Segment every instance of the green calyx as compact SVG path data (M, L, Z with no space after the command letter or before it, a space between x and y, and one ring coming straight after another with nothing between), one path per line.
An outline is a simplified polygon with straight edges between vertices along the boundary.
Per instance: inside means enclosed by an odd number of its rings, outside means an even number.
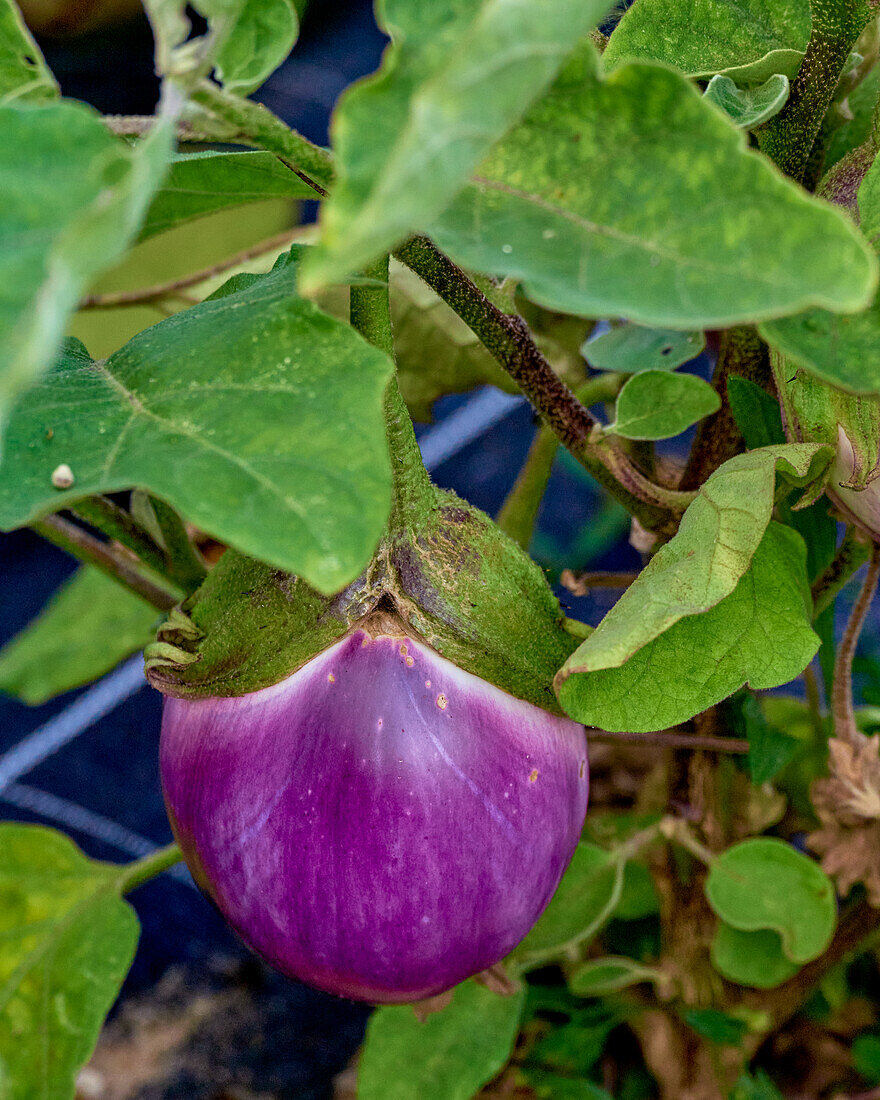
M164 693L181 697L236 696L268 687L286 678L348 631L378 619L420 639L460 667L514 695L561 714L552 689L552 677L578 643L564 628L562 611L538 566L484 514L453 494L434 488L432 507L422 509L417 522L388 533L370 564L358 579L334 597L322 597L300 579L228 550L200 588L174 612L145 654L147 674L152 684Z

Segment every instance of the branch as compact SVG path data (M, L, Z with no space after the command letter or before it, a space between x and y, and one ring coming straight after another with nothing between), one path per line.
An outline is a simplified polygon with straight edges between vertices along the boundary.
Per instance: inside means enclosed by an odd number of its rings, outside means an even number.
M604 588L623 589L628 587L638 578L639 573L633 572L588 571L578 572L565 568L560 577L560 583L575 596L585 596L594 588Z
M682 734L664 732L648 733L616 732L597 730L588 730L588 740L599 742L613 742L653 745L671 749L705 750L724 753L744 754L749 751L749 745L747 740L710 735Z
M834 668L831 704L835 736L851 744L859 739L855 717L852 692L852 666L860 635L880 579L880 543L872 546L871 559L861 591L853 609L837 651Z
M197 272L169 281L148 287L125 291L91 295L81 299L78 308L82 310L119 308L127 306L152 303L198 284L258 257L292 243L303 234L304 226L291 230L286 230L219 262Z
M94 566L161 611L168 611L179 602L183 595L180 591L162 585L160 581L147 575L145 570L111 545L100 541L81 528L57 515L50 515L32 525L32 529L50 542L87 564Z
M139 558L149 567L161 575L167 575L167 564L162 549L127 511L105 496L97 495L79 500L69 509L74 515L112 540L119 542Z
M856 528L848 527L845 535L833 559L812 585L811 592L814 604L814 619L830 606L855 573L871 556L870 543L861 536Z
M188 592L193 592L200 586L207 576L207 569L190 538L183 521L174 508L158 498L151 496L149 502L157 521L167 555L167 562L173 580L180 585Z
M192 122L182 121L177 122L177 141L184 143L227 143L250 144L250 140L246 134L241 133L234 127L215 120L203 120L207 125L199 126ZM111 132L120 136L133 137L146 136L156 124L156 116L105 115L102 119L105 125Z

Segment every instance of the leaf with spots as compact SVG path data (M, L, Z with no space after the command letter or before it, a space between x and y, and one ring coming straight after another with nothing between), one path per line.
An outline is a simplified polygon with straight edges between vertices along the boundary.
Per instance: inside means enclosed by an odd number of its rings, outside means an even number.
M57 84L24 22L21 13L13 0L0 0L0 104L4 105L16 100L42 100L55 98L59 93Z
M82 345L72 341L52 372L20 401L9 424L9 457L0 469L0 528L18 527L87 495L138 487L155 494L216 539L278 567L299 574L321 592L332 593L354 579L367 563L380 537L390 505L390 471L383 417L384 392L393 364L349 327L332 319L295 294L295 267L286 253L269 275L236 280L227 291L141 332L105 362L93 362ZM70 466L74 485L66 490L53 487L52 474L61 463Z
M76 1074L92 1053L103 1020L115 999L133 957L140 929L134 911L121 897L124 876L122 867L88 860L66 836L46 828L7 823L0 825L0 1095L5 1100L73 1100Z

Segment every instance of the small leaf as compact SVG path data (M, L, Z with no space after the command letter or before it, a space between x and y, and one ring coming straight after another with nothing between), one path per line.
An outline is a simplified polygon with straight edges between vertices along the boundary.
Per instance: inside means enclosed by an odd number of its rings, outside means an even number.
M744 1074L738 1078L730 1095L730 1100L784 1100L783 1096L763 1070L758 1070L755 1075Z
M819 956L831 942L836 922L836 902L833 884L817 863L782 840L765 836L746 840L727 849L713 860L705 886L706 897L714 912L726 923L740 931L749 932L770 929L780 934L784 955L794 963L803 964Z
M718 327L792 313L812 305L838 310L857 310L869 304L877 284L877 260L845 214L807 195L746 146L746 139L677 72L653 65L627 64L603 79L591 47L576 54L551 90L478 166L475 176L427 231L440 247L466 268L522 280L528 296L545 307L588 317L622 316L643 325L688 329Z
M771 780L792 760L800 745L798 740L768 723L757 701L753 696L749 696L743 709L745 721L745 732L749 743L748 758L748 766L753 784L760 785Z
M684 1018L687 1024L699 1034L712 1042L724 1045L739 1045L748 1029L745 1021L715 1009L689 1009L684 1014Z
M622 893L614 914L616 920L638 920L659 912L659 899L651 872L645 864L635 861L629 861L626 865Z
M148 210L139 239L144 240L179 224L226 208L278 197L297 199L314 198L314 192L273 155L263 151L231 152L206 152L179 154L172 160L168 174Z
M704 417L720 409L721 399L711 385L694 375L648 370L635 375L624 385L617 399L615 421L607 426L606 432L635 440L658 440L672 437L679 434Z
M623 324L583 344L581 353L595 369L627 373L651 370L672 370L698 356L705 349L705 336L703 332L685 332L661 329L654 329L632 324Z
M856 1037L852 1045L852 1059L853 1065L857 1072L872 1083L880 1083L880 1036L868 1033Z
M68 100L46 105L19 105L0 109L0 146L3 150L3 202L0 211L0 275L4 288L0 311L0 430L18 393L31 384L56 356L70 315L89 281L121 256L136 233L151 196L163 175L173 133L169 124L162 122L134 148L111 135L95 111Z
M829 123L837 123L826 149L824 166L826 170L831 168L847 154L863 144L871 135L873 113L880 94L880 67L874 65L864 78L846 97L842 104L833 103L828 116Z
M727 381L727 390L730 407L748 449L756 449L768 446L784 444L786 440L778 401L765 390L750 380L737 375L731 375Z
M714 967L724 977L740 985L762 989L771 989L794 976L801 967L788 959L783 952L781 938L776 932L769 930L747 932L736 929L720 920L711 947L711 957Z
M556 680L559 699L566 712L584 724L610 730L641 732L662 730L692 717L749 683L754 689L774 687L791 680L801 673L818 650L819 640L810 627L809 594L805 571L806 550L798 534L773 522L733 593L705 612L680 619L619 665L586 671L578 659L586 643L566 662Z
M390 475L383 415L384 392L392 367L390 361L348 326L333 320L295 294L295 269L285 254L270 274L246 280L236 292L207 300L140 333L104 363L93 363L81 345L72 343L52 374L20 400L11 422L9 458L0 469L0 527L14 528L90 494L136 487L149 490L219 540L282 569L299 574L323 593L333 593L356 577L373 552L388 514ZM75 485L65 492L52 487L51 474L61 461L72 467Z
M657 980L659 974L655 969L645 966L630 958L619 956L607 956L587 961L576 968L568 975L567 981L571 992L580 997L598 997L625 989L633 985Z
M120 868L87 859L66 836L46 828L5 823L0 826L0 1076L3 1100L73 1100L75 1076L92 1052L104 1017L112 1004L131 963L138 938L138 923L133 910L121 897Z
M527 1066L522 1070L532 1095L538 1100L614 1100L610 1093L592 1082L581 1078L573 1078L543 1071Z
M12 0L0 0L0 107L14 101L54 99L58 94L58 86L25 24L18 7Z
M769 77L763 85L739 88L731 78L719 74L713 77L704 93L705 98L723 110L740 129L748 130L754 129L779 113L787 101L789 93L789 81L787 76L778 73Z
M702 78L725 72L743 83L759 82L777 72L795 76L810 35L811 17L809 0L640 0L625 13L611 36L603 58L609 69L630 58L659 61L678 68L691 77Z
M378 74L349 90L339 101L331 133L337 161L337 179L331 198L322 210L320 246L304 269L303 287L314 290L340 280L436 217L464 183L479 159L552 81L568 53L608 9L607 0L547 0L538 6L530 0L462 2L433 0L428 10L422 0L386 0L380 10L393 43Z
M94 568L83 567L55 593L37 617L0 650L0 690L13 695L32 706L41 704L59 694L98 678L128 656L144 648L153 637L158 616L157 610Z
M468 1100L503 1067L511 1053L519 1026L524 993L501 997L472 980L456 987L451 1005L419 1022L411 1006L381 1007L370 1017L358 1072L358 1100L410 1100L417 1096L439 1100Z
M590 940L614 912L622 892L625 861L595 845L581 842L576 849L570 864L545 912L513 953L513 957L518 963L530 967L575 945Z

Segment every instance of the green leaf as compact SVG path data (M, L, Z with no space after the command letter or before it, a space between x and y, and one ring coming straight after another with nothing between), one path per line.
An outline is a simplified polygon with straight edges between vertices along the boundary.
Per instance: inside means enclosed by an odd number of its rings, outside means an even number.
M617 399L615 421L607 426L606 432L635 440L657 440L676 436L701 419L717 411L721 404L720 398L711 385L694 375L648 370L635 375L625 383Z
M853 1065L857 1072L872 1083L880 1082L880 1036L868 1033L857 1036L852 1045L852 1059Z
M149 490L215 538L279 568L300 574L319 591L331 594L356 577L368 561L379 538L389 509L390 475L383 416L383 394L392 369L390 361L346 325L333 320L294 293L295 270L285 254L270 274L248 280L237 291L203 302L140 333L105 362L93 363L82 346L72 342L53 372L20 400L10 424L10 456L0 470L0 528L14 528L90 494L136 487ZM72 468L75 486L64 492L52 487L51 473L62 461Z
M684 1018L687 1024L699 1034L712 1042L724 1045L739 1045L748 1029L745 1021L715 1009L689 1009L684 1014Z
M744 699L741 709L741 715L748 744L748 767L753 784L760 785L773 779L792 759L798 750L800 743L797 739L770 724L767 720L757 699L750 695Z
M801 967L792 962L784 955L780 936L775 931L767 930L748 932L735 929L720 920L711 947L711 957L714 967L724 977L740 985L762 989L770 989L793 977Z
M549 308L590 317L621 316L644 325L687 329L724 326L791 313L813 304L836 310L857 310L868 304L876 286L876 259L848 218L781 177L768 161L748 149L746 138L680 74L652 65L628 64L602 79L593 53L582 50L566 68L553 88L478 166L476 176L428 231L438 245L466 268L521 279L530 298Z
M731 594L749 565L769 523L774 501L776 471L796 485L808 484L830 460L831 449L814 444L791 444L764 448L734 457L722 465L704 484L683 517L676 536L661 548L598 626L567 662L566 669L592 671L617 666L684 617L701 613Z
M705 612L683 617L618 665L591 671L577 656L586 649L586 643L566 662L556 680L559 700L568 714L589 726L634 732L661 730L691 718L747 684L757 689L779 686L800 674L815 654L820 641L810 628L809 595L805 570L806 550L798 534L774 522L768 529L749 567L731 594Z
M87 859L68 838L50 829L8 823L0 825L0 1093L4 1100L73 1100L75 1075L93 1051L102 1023L131 964L138 937L138 922L132 909L121 897L121 868Z
M55 98L58 94L58 86L52 74L46 65L41 53L26 27L18 7L12 0L0 0L0 106L5 106L16 100L42 100Z
M705 348L705 336L703 332L684 332L672 330L654 329L632 324L623 324L594 339L585 341L581 349L582 354L595 369L625 373L635 373L648 370L672 370L699 355Z
M727 924L746 933L769 929L780 934L784 955L794 963L803 964L821 955L830 943L836 923L836 901L833 883L817 863L782 840L768 837L759 837L746 840L727 849L713 860L705 885L706 897L714 912Z
M849 117L843 118L839 106L833 103L829 116L829 121L836 121L838 124L831 137L826 151L824 168L829 169L846 155L864 143L871 135L874 109L880 95L880 66L875 65L861 82L846 97L845 104Z
M730 1095L730 1100L784 1100L783 1096L763 1070L758 1070L755 1075L744 1074L738 1078Z
M303 287L312 290L343 279L412 232L429 225L461 187L481 157L555 77L566 56L607 10L609 0L546 0L540 6L528 0L435 0L427 7L421 0L385 0L381 9L383 24L394 42L379 73L344 93L335 114L331 131L338 170L332 196L322 210L320 247L304 268Z
M582 842L577 847L570 864L545 912L513 953L513 958L523 966L530 967L575 945L590 940L614 912L622 893L625 860L595 845Z
M642 965L633 959L622 956L607 956L587 961L574 969L568 976L567 980L571 992L580 997L600 997L642 983L655 981L659 975L655 969Z
M314 192L274 156L264 151L228 152L205 152L180 154L173 158L165 181L157 192L147 213L139 239L144 240L184 222L227 208L278 197L297 199L314 198Z
M810 35L811 19L809 0L640 0L625 13L612 34L604 55L605 65L611 68L630 58L659 61L678 68L691 77L706 78L717 73L727 73L743 83L760 82L775 73L795 76Z
M615 919L624 920L638 920L659 912L659 899L651 872L645 864L635 861L626 863L622 893L614 914Z
M164 172L173 130L162 122L135 148L112 136L94 111L74 102L62 101L49 105L19 105L0 109L0 147L2 151L3 203L0 212L0 279L4 288L0 311L0 430L18 393L31 384L56 356L69 318L88 282L122 255L137 231L147 205Z
M411 1100L416 1096L431 1100L468 1100L503 1067L511 1053L518 1029L524 995L522 991L512 996L501 997L471 980L456 987L451 1005L419 1022L411 1006L383 1007L374 1012L369 1021L358 1073L358 1100Z
M759 86L740 88L730 77L719 74L713 77L704 93L705 98L722 109L740 129L748 130L753 129L772 118L781 111L789 96L789 81L786 75L775 73Z
M615 1100L607 1090L587 1080L568 1077L539 1070L526 1066L522 1071L531 1093L539 1100Z
M859 187L857 199L860 216L860 227L863 233L876 250L880 245L880 158L875 156Z
M727 381L727 390L729 402L738 427L749 450L774 445L784 444L786 440L778 401L764 389L748 379L732 374Z
M39 705L59 694L96 679L113 668L121 660L144 647L154 636L158 614L155 608L121 587L96 569L83 567L58 590L36 618L0 650L0 690L17 697L29 705Z

